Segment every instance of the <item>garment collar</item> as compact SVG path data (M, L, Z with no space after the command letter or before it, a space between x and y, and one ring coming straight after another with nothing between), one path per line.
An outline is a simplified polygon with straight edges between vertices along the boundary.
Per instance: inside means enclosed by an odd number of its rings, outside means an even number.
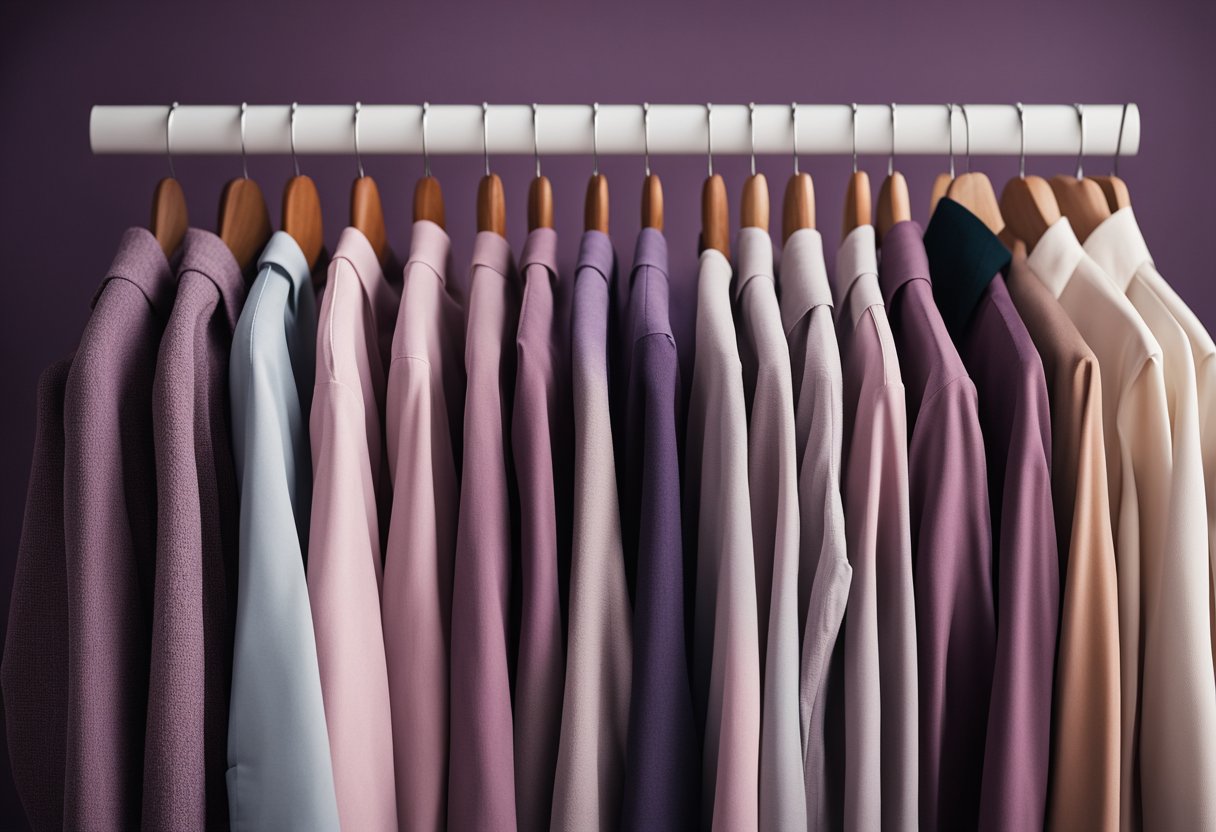
M577 262L577 269L581 272L586 269L595 271L603 278L606 283L611 281L615 272L615 255L610 238L605 234L596 230L588 230L583 233L580 242L580 247Z
M277 231L272 236L265 247L258 261L259 273L268 268L275 269L288 278L291 286L291 299L293 306L298 299L300 288L312 280L308 262L300 247L291 235L283 231Z
M919 224L912 221L902 221L893 226L884 236L882 243L879 280L886 306L890 306L901 288L910 281L919 279L931 283L929 261L922 238L923 233Z
M774 284L773 267L773 251L770 235L763 229L755 227L740 228L737 239L738 259L738 268L733 287L733 296L737 303L749 281L761 276Z
M511 253L509 244L503 236L491 231L481 231L476 235L474 242L471 269L485 268L495 272L506 278L511 273Z
M409 257L405 268L413 264L422 265L434 273L439 279L441 283L445 282L449 264L451 243L445 230L435 223L428 220L418 220L413 224Z
M557 235L555 229L542 227L530 231L521 252L520 267L521 272L533 265L541 266L549 272L551 280L556 278L557 272Z
M835 292L836 305L848 310L854 326L865 309L882 302L881 294L877 287L877 262L874 229L870 224L853 229L843 240L837 254ZM855 285L858 290L867 292L866 297L851 298Z
M112 265L92 298L91 306L95 306L106 285L113 279L123 279L137 286L146 297L156 316L166 319L171 311L176 287L171 266L155 236L147 228L135 227L124 232Z
M804 228L796 231L787 239L782 251L780 265L780 285L783 302L781 308L783 326L787 335L800 320L815 307L822 306L833 307L833 301L825 264L821 234L813 228Z
M965 328L978 302L994 276L1007 266L1011 256L1009 251L982 221L963 206L944 196L939 202L924 235L924 245L933 279L934 296L947 327L956 335Z
M1115 282L1121 291L1126 291L1138 269L1153 262L1148 248L1134 216L1130 205L1115 212L1101 223L1089 236L1083 246L1084 250Z
M647 227L642 229L638 235L630 281L632 286L632 276L642 267L652 268L658 270L666 277L668 273L668 256L667 243L663 233L656 229Z
M1068 219L1062 216L1049 227L1027 257L1027 263L1038 278L1056 298L1060 297L1086 253L1078 241Z
M220 295L230 325L235 326L247 291L245 279L238 264L227 245L215 233L197 228L189 228L183 240L178 276L179 284L189 273L197 273L209 280L215 285Z
M394 289L386 279L374 249L364 234L356 227L347 227L342 231L330 265L330 274L339 261L346 261L356 273L368 300L372 315L377 325L382 324L382 316L390 315L396 310L398 299Z

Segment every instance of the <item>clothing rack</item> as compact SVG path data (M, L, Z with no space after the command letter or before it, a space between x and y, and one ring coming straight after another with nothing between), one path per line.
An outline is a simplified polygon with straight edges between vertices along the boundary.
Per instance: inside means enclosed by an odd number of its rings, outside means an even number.
M714 154L790 154L796 134L798 155L890 155L943 155L1065 155L1132 156L1140 149L1139 107L1133 103L1096 105L1024 104L1020 126L1018 105L851 104L716 104L712 106L712 150ZM575 154L705 154L709 145L706 104L609 104L495 105L426 105L425 149L430 155ZM160 154L171 148L172 154L291 154L293 105L235 105L182 105L171 109L165 105L93 106L90 121L90 146L95 154ZM358 108L358 152L362 155L423 153L423 105L336 105L296 106L293 150L299 154L354 154L356 113Z

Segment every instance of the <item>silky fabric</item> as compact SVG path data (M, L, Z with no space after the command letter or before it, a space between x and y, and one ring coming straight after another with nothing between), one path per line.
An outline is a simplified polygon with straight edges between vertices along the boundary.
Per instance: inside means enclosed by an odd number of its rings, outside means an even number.
M1161 558L1166 534L1172 451L1161 347L1129 300L1082 248L1065 217L1049 226L1027 258L1031 271L1059 301L1098 360L1102 378L1102 411L1109 498L1117 567L1120 646L1121 704L1120 827L1129 831L1140 827L1139 787L1137 781L1144 633L1147 622L1147 598L1142 578L1142 562Z
M71 357L48 366L39 377L36 408L36 430L21 535L17 548L13 587L0 674L8 746L14 786L33 832L63 830L69 648L67 631L68 611L64 522L64 393L71 366Z
M1140 724L1140 788L1144 827L1150 829L1204 829L1216 827L1216 795L1211 787L1216 781L1216 686L1213 682L1211 619L1211 587L1208 557L1207 514L1195 366L1189 337L1152 287L1161 282L1129 206L1111 215L1085 240L1085 250L1129 299L1161 346L1172 452L1164 549L1141 560L1141 576L1146 604Z
M1051 406L1052 436L1052 496L1060 561L1061 596L1058 652L1056 664L1046 827L1061 830L1082 828L1115 829L1119 824L1120 700L1117 578L1108 489L1102 418L1102 380L1097 359L1061 306L1029 269L1023 245L1017 244L1007 280L1008 291L1042 359Z
M385 555L382 613L391 706L398 820L402 830L440 830L445 828L448 778L449 696L448 686L453 567L459 499L458 454L465 391L463 297L450 278L450 241L444 229L428 220L415 221L395 329L387 387L387 448L393 487L393 500Z
M689 829L697 827L700 752L694 722L686 652L680 483L677 432L680 386L676 346L670 323L666 240L658 230L646 227L639 233L630 280L627 316L623 329L625 365L624 477L621 484L623 540L627 567L632 565L634 642L631 701L621 827L626 830Z
M228 800L225 783L227 730L238 562L239 506L230 438L229 357L234 328L247 291L246 281L227 246L213 233L191 228L183 239L175 302L160 343L153 385L152 415L157 487L157 538L141 823L144 830L224 828L228 825Z
M799 705L807 821L809 830L839 828L842 818L838 775L829 771L826 719L832 695L838 696L841 682L838 642L852 578L852 568L848 563L841 486L843 379L833 316L833 304L819 231L810 228L797 230L786 240L781 256L779 284L781 321L790 352L798 465L799 533L799 620L803 623Z
M758 830L760 817L759 803L761 718L759 627L748 476L748 428L742 369L731 307L731 264L720 251L707 248L701 255L697 281L696 340L685 451L685 523L696 562L693 652L693 686L696 717L704 736L701 772L701 825L716 830Z
M451 711L448 825L454 830L515 830L517 826L510 663L510 599L514 537L512 484L514 480L509 443L512 392L515 386L515 336L519 309L519 281L507 241L495 232L482 231L475 238L470 278L465 353L467 384L463 432L463 462L453 585L450 707Z
M519 497L521 616L514 696L516 802L520 828L543 830L550 826L565 668L560 583L569 563L572 472L570 438L572 416L568 366L570 317L568 283L557 276L556 231L541 227L530 232L519 259L523 285L516 342L516 381L511 439Z
M853 572L844 627L844 824L855 830L915 830L918 823L918 678L911 553L905 392L894 342L878 282L874 230L869 224L848 233L838 250L834 291L844 387L843 494L848 556Z
M917 625L920 719L920 825L922 829L973 828L978 824L981 779L997 637L992 585L992 540L986 458L976 390L933 299L933 280L918 223L898 222L883 237L879 277L905 383L908 410L910 506Z
M573 405L573 509L566 666L551 826L552 830L609 832L619 828L630 698L632 658L632 621L624 561L610 410L610 290L619 279L612 244L605 234L590 229L582 235L575 272L571 319L571 348Z
M383 532L391 497L381 413L385 412L386 372L399 290L388 282L370 243L360 230L349 226L342 232L334 252L318 316L316 374L310 419L310 435L314 488L309 530L307 577L340 825L345 829L394 831L398 828L390 705L381 610Z
M738 269L732 293L739 314L739 346L748 410L748 465L760 636L763 708L760 766L760 826L765 829L805 828L807 821L800 735L799 533L798 476L790 353L782 328L773 269L772 243L767 231L749 226L738 231Z
M258 272L234 332L230 363L233 445L241 503L238 590L236 609L232 685L227 744L229 813L233 830L285 829L326 831L338 826L338 811L304 565L312 491L312 465L304 415L310 408L315 375L317 313L309 265L300 247L288 233L280 231L271 236L258 261Z
M1040 829L1045 818L1059 596L1059 567L1051 495L1051 425L1045 377L1040 357L1010 298L1001 272L1009 263L1010 253L982 221L957 202L944 197L938 204L924 236L937 302L978 394L980 424L985 444L996 573L997 638L980 799L980 825L992 829Z

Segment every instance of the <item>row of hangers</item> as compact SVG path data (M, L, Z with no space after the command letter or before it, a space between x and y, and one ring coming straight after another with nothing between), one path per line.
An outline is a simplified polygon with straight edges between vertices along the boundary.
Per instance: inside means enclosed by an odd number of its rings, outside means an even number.
M1049 180L1025 174L1024 112L1020 102L1017 107L1021 132L1020 173L1006 184L999 200L987 175L970 169L970 134L965 105L948 104L951 142L949 171L938 175L932 189L930 213L943 195L966 207L1008 243L1020 238L1031 250L1045 231L1062 216L1068 217L1081 242L1112 212L1131 204L1127 185L1116 175L1124 123L1121 119L1114 171L1108 176L1082 177L1086 121L1082 104L1075 105L1081 127L1076 176L1058 175ZM242 175L226 183L220 198L218 233L243 271L252 264L273 232L262 190L248 175L245 157L245 103L240 110ZM867 173L858 169L856 145L857 104L853 104L853 168L846 192L842 235L873 221L879 242L897 222L912 219L907 181L895 166L896 104L890 105L892 142L887 175L880 189L876 215L872 221L871 190ZM282 228L297 241L313 269L324 247L320 197L312 178L301 174L295 150L296 103L289 114L294 173L283 190ZM171 174L156 184L150 228L168 257L177 249L189 224L185 196L173 168L171 134L175 101L166 117L166 146ZM351 190L350 224L365 234L382 265L389 261L390 252L380 194L374 179L365 174L359 151L359 103L354 104L354 144L358 173ZM708 174L702 189L701 249L715 249L730 258L730 223L725 180L713 171L712 104L706 104ZM783 197L782 241L799 229L816 227L813 179L798 166L796 104L790 104L793 123L793 170ZM486 172L479 182L476 207L477 230L506 235L505 195L501 179L491 171L488 150L487 104L483 104L483 148ZM749 105L749 125L752 135L751 171L742 188L740 226L769 229L770 209L767 180L755 166L754 103ZM439 182L431 173L427 145L427 103L422 104L423 175L415 186L413 217L445 226L444 200ZM586 188L584 228L608 233L609 195L607 180L598 167L598 104L593 104L593 173ZM541 171L536 128L536 107L532 105L536 174L528 190L528 230L553 226L553 187ZM642 226L663 230L663 192L659 176L651 172L649 158L649 104L643 104L645 167L641 206ZM966 126L968 171L954 176L953 120L956 107L962 112Z

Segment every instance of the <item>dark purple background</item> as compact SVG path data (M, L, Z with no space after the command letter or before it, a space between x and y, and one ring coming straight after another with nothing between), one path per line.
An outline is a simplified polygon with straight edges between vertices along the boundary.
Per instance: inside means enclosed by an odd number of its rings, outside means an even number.
M88 144L89 107L97 103L342 103L592 102L929 102L1139 103L1144 124L1140 156L1122 163L1142 227L1163 272L1210 326L1216 324L1216 275L1207 246L1216 224L1215 5L1195 0L1168 2L868 2L660 3L637 0L505 3L454 1L283 4L276 9L250 2L22 3L12 0L0 12L0 199L7 278L0 313L0 346L8 401L0 411L3 469L0 496L0 622L5 622L33 434L35 381L43 366L74 348L97 284L125 227L146 222L152 187L167 170L163 157L91 157ZM703 157L659 157L653 162L665 185L678 337L689 331ZM436 158L432 167L443 183L458 270L463 268L473 231L472 205L480 159ZM589 158L545 160L554 187L563 264L575 256ZM408 245L410 193L422 166L417 158L366 158L381 187L394 248ZM236 158L180 158L176 165L195 222L212 228L221 185L240 170ZM629 259L637 226L642 160L619 157L601 161L612 187L614 237L619 255ZM322 193L330 246L345 221L353 158L304 158ZM817 157L802 162L815 178L821 231L836 240L848 159ZM521 241L530 158L494 160L507 185L510 239ZM930 183L945 159L902 157L918 219L925 220ZM265 189L274 214L291 165L286 157L254 157L249 172ZM0 754L0 820L20 816L7 773L7 754ZM790 167L788 157L761 157L777 203ZM720 159L734 205L746 170L745 158ZM1015 159L976 159L999 187L1016 171ZM1070 168L1071 159L1030 159L1030 171L1050 175ZM877 189L886 159L863 159ZM1089 169L1105 171L1110 160L1091 159Z

